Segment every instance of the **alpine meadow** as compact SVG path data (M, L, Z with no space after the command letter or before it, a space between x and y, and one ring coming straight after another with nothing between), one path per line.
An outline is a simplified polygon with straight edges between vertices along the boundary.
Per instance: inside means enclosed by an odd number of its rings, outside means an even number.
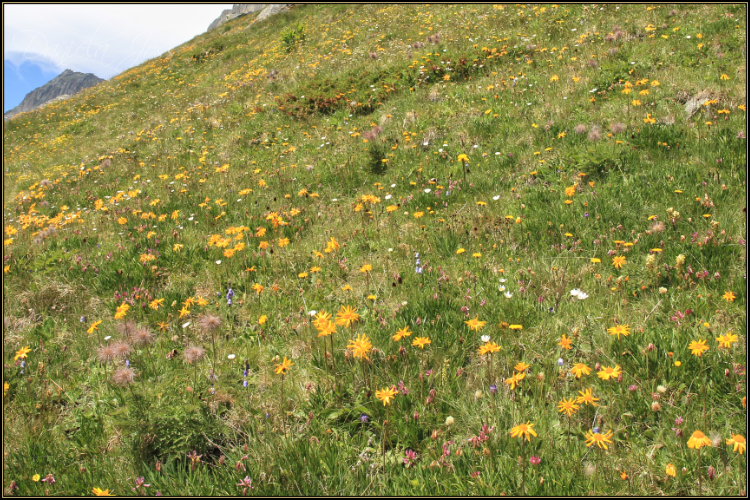
M301 4L261 22L246 14L78 94L5 121L3 204L3 489L7 495L348 495L588 495L747 495L746 406L747 4L481 4Z

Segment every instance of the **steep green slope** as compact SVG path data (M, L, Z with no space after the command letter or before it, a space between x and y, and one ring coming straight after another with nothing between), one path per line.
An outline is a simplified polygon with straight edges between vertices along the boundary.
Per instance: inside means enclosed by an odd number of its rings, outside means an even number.
M4 123L4 417L5 489L14 481L21 494L87 494L95 487L126 495L139 476L162 494L239 494L246 474L260 494L589 494L735 494L747 484L740 458L726 442L745 428L746 304L746 6L690 5L304 5L257 24L243 16L78 95ZM711 438L709 451L696 452L688 439L699 429ZM511 430L528 421L538 435L519 441ZM557 406L579 398L567 417ZM596 405L586 404L585 390L592 388ZM32 480L53 473L55 485ZM608 449L591 447L605 435ZM667 464L686 471L667 476Z

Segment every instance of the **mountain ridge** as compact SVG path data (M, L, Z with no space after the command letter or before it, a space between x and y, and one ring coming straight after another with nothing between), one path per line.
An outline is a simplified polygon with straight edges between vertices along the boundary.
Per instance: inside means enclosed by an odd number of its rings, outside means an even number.
M4 113L4 119L7 120L22 112L27 112L41 107L53 100L58 100L63 96L71 96L87 88L93 87L104 80L91 73L82 73L66 69L62 73L43 85L33 90L27 94L19 105Z

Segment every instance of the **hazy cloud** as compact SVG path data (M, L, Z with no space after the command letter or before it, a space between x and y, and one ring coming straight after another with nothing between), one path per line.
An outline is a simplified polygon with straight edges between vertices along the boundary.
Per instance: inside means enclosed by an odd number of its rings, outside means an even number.
M60 72L65 69L91 73L103 78L110 78L146 60L156 57L204 32L212 20L219 16L224 8L231 8L231 4L167 5L63 5L57 4L35 5L6 5L4 9L4 58L18 67L25 61L38 65L46 71Z

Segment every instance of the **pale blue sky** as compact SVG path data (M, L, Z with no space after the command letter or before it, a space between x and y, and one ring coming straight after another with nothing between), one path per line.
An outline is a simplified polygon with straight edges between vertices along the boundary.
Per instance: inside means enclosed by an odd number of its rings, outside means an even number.
M18 105L27 93L47 82L66 69L92 74L108 79L131 67L162 54L204 32L210 23L232 4L194 4L172 5L161 4L145 5L79 4L75 5L53 4L36 5L30 4L3 4L4 39L4 78L3 107L4 112Z

